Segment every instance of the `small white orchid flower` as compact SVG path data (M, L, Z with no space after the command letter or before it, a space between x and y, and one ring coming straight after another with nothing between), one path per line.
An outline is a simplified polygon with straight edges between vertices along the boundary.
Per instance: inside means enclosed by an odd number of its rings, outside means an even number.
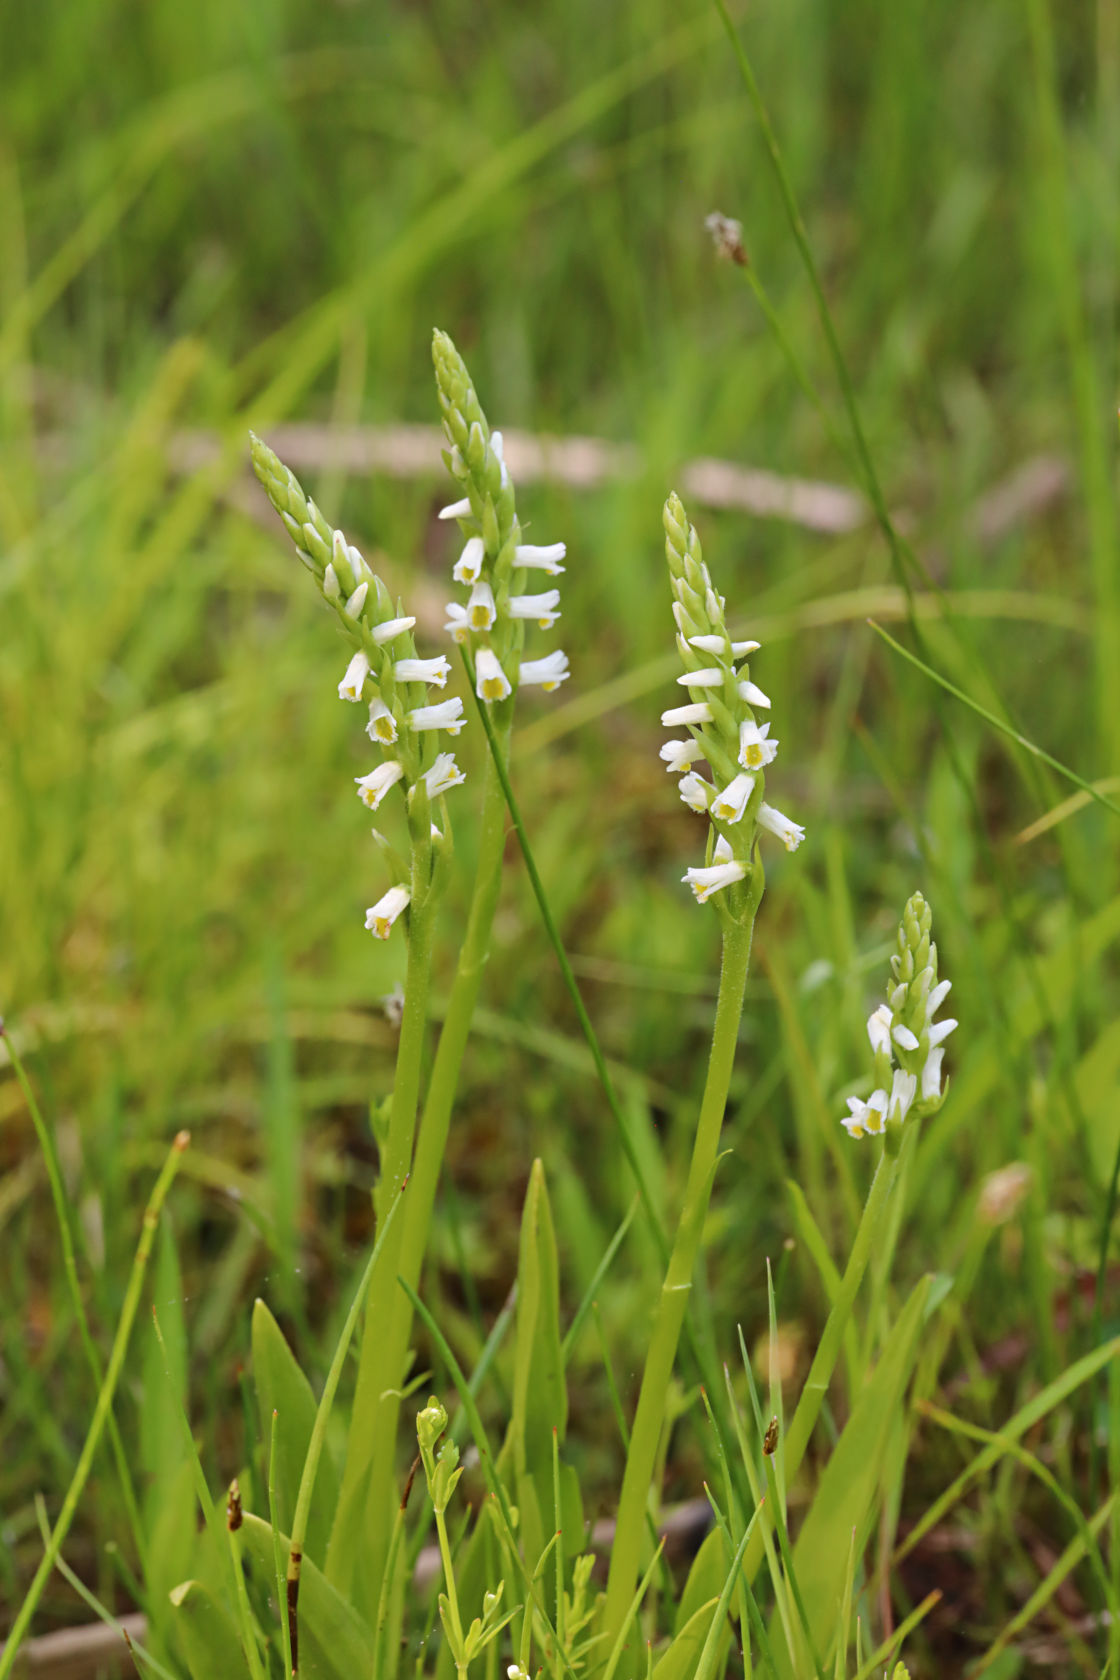
M695 725L712 722L712 713L708 702L695 702L690 704L664 711L661 716L661 724L665 727L674 727L682 725Z
M426 783L429 799L435 799L451 788L465 782L465 774L458 768L454 754L441 752L436 758L433 764L423 775L421 779Z
M738 823L743 817L755 785L755 777L742 771L714 799L711 806L712 817L731 823Z
M891 1056L891 1034L892 1016L889 1007L882 1003L869 1017L867 1023L867 1032L873 1052Z
M396 680L400 682L413 682L433 685L441 688L446 685L451 668L446 656L440 655L430 659L410 658L400 660L395 663L393 669Z
M406 714L406 722L411 729L417 731L433 729L443 729L454 735L464 726L463 703L460 697L454 697L434 705L415 708Z
M378 645L383 645L393 640L398 636L415 627L416 621L415 616L404 616L387 620L374 627L371 632L373 641Z
M705 757L702 748L693 739L687 741L669 740L662 745L659 754L669 773L680 774L689 769L692 764Z
M521 544L516 546L514 557L514 569L521 567L533 570L541 570L550 575L562 575L566 569L558 562L566 557L566 544L561 542L555 544L543 546Z
M921 1086L921 1099L923 1103L937 1100L941 1094L941 1073L944 1049L938 1048L931 1051L927 1058L922 1071Z
M738 683L738 694L750 705L770 710L771 702L768 696L750 680L743 680Z
M374 742L388 745L394 743L398 737L398 731L396 721L392 713L380 698L369 703L369 720L365 731Z
M768 722L761 726L750 720L740 723L738 761L747 769L756 770L764 767L775 759L779 742L768 738L771 726Z
M947 979L943 979L930 992L926 1002L926 1011L927 1021L930 1021L951 989L953 983Z
M497 614L494 596L490 584L480 578L472 587L467 610L471 630L484 632L490 630L495 622Z
M847 1098L849 1116L842 1119L842 1123L852 1137L857 1139L866 1135L878 1135L883 1132L889 1104L888 1095L884 1089L876 1089L866 1101L855 1098Z
M368 658L364 651L360 650L354 654L338 687L338 694L341 699L352 702L361 701L364 683L371 669Z
M400 762L396 760L387 760L370 773L355 780L361 800L371 810L376 810L391 787L403 777L404 771Z
M915 1034L902 1023L896 1023L891 1030L891 1036L895 1044L905 1051L913 1051L919 1048L919 1040Z
M322 593L328 601L335 602L341 599L341 586L332 561L327 563L324 573L322 583Z
M680 798L692 809L701 814L707 813L711 796L714 790L711 784L691 771L681 777L678 787Z
M360 616L369 592L369 586L368 581L363 581L357 587L345 603L344 610L345 615L356 621Z
M699 651L716 655L721 655L726 653L730 645L728 639L724 636L716 634L703 634L686 637L687 642Z
M794 823L779 811L764 802L760 804L756 814L759 825L780 839L788 851L795 851L804 839L805 831L803 827Z
M536 620L542 628L550 628L560 615L558 609L560 596L557 588L534 595L509 596L508 605L509 614L513 619Z
M465 644L469 638L470 624L467 609L457 602L448 602L445 608L449 618L443 627L457 644Z
M570 676L568 657L562 650L557 650L539 659L521 662L519 668L519 686L540 685L547 691L553 691Z
M381 939L387 939L395 922L410 902L410 892L408 888L398 885L389 889L376 904L366 909L365 928Z
M681 880L692 889L698 903L704 903L714 893L727 887L744 878L747 872L745 864L733 858L707 867L696 867L688 869Z
M476 692L481 699L489 701L504 700L511 692L511 685L493 649L483 647L479 650L476 660Z
M469 498L464 498L456 502L443 507L438 511L438 518L442 520L463 519L470 518L472 513L471 504Z
M941 1022L931 1023L928 1028L928 1040L931 1050L942 1043L958 1025L957 1019L949 1018Z
M724 671L716 666L692 671L686 671L675 679L678 684L690 688L709 688L722 686L724 679Z
M894 1072L890 1100L889 1114L892 1119L900 1122L904 1120L914 1100L917 1089L917 1077L898 1067Z
M480 576L485 554L485 545L481 537L474 536L467 541L453 569L453 577L456 582L465 585L473 585Z

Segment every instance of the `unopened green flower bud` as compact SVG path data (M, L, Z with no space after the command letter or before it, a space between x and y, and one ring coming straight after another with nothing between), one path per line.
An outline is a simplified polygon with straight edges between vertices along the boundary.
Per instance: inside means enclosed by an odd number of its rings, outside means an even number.
M431 1396L426 1406L418 1413L416 1422L418 1442L422 1452L431 1452L435 1444L446 1428L447 1422L447 1412L437 1398Z

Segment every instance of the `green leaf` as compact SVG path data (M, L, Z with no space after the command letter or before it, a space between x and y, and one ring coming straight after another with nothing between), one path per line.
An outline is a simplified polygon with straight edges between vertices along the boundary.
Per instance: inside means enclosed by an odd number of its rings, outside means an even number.
M692 1563L677 1609L674 1631L679 1634L701 1606L718 1600L726 1578L727 1570L724 1536L718 1527L713 1527L703 1540Z
M203 1583L197 1580L187 1580L176 1586L169 1595L179 1640L192 1680L213 1680L220 1675L223 1680L250 1680L250 1673L233 1618Z
M891 1434L916 1357L930 1280L924 1277L916 1286L893 1329L878 1364L854 1403L853 1411L824 1470L793 1551L793 1565L815 1647L825 1655L833 1642L842 1601L853 1528L857 1533L857 1552L872 1516L872 1505ZM780 1680L790 1680L803 1670L795 1667L779 1626L771 1625L771 1636Z
M718 1608L719 1598L718 1593L694 1611L683 1625L679 1626L668 1648L654 1666L652 1680L690 1680L695 1673L699 1658L712 1624L712 1619ZM722 1541L722 1537L717 1530L707 1538ZM721 1569L721 1584L726 1571ZM729 1631L724 1637L729 1639Z
M277 1413L275 1484L278 1522L285 1532L290 1532L301 1478L318 1406L309 1381L300 1368L276 1320L263 1300L255 1301L252 1319L252 1348L253 1372L263 1441L270 1441L273 1410ZM310 1512L305 1553L321 1562L325 1560L332 1516L338 1501L338 1476L334 1465L325 1450L317 1472L315 1496Z
M142 1376L144 1403L140 1410L139 1450L145 1481L143 1504L146 1531L151 1542L172 1483L187 1452L182 1416L187 1394L187 1339L182 1307L182 1283L175 1241L169 1223L165 1220L158 1229L152 1281L152 1296L160 1337L150 1322L145 1327Z
M373 1673L375 1660L374 1632L330 1582L309 1557L303 1557L298 1603L299 1669L301 1680L350 1680ZM271 1591L274 1583L273 1536L270 1524L249 1513L245 1513L241 1530L247 1551L252 1557L267 1591ZM280 1534L281 1546L285 1557L291 1547L288 1535Z

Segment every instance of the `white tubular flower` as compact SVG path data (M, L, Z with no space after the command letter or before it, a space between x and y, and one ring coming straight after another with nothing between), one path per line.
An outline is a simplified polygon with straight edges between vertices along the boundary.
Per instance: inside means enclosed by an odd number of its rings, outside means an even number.
M782 841L788 851L795 851L804 839L805 831L803 827L794 823L779 811L765 803L760 804L756 815L759 825Z
M687 671L676 678L678 684L690 688L709 688L722 686L724 678L724 672L719 668L702 668L695 671Z
M917 1089L917 1079L915 1075L898 1068L894 1071L888 1112L891 1119L901 1122L906 1116L914 1100Z
M509 614L513 619L536 620L541 628L550 628L560 616L558 609L560 596L557 588L534 595L510 596L508 603Z
M930 1024L928 1030L928 1041L931 1049L941 1045L946 1038L954 1031L958 1024L957 1019L949 1018L941 1022Z
M445 608L449 618L443 627L457 644L465 644L469 637L470 625L467 609L457 602L448 602Z
M745 878L747 866L738 860L733 859L710 866L689 868L681 880L691 888L698 902L703 904L713 894Z
M406 714L406 722L409 728L415 731L443 729L452 734L458 733L464 725L463 702L458 696L436 704L415 708Z
M508 470L504 461L504 441L502 432L498 430L493 430L490 435L490 446L499 463L501 476L501 483L503 487L509 485L509 477Z
M361 700L365 680L370 671L369 661L365 652L360 650L354 654L338 687L338 694L341 699L352 702L357 702Z
M465 519L471 517L472 511L469 498L464 498L440 509L437 516L441 520Z
M696 725L712 722L711 708L707 702L697 702L664 711L661 716L661 724L665 727L673 727L681 725Z
M744 772L737 775L712 802L711 813L713 817L731 823L737 823L742 820L755 785L755 776Z
M562 542L545 546L521 544L516 546L514 557L514 569L521 568L544 571L549 575L562 575L566 569L558 562L566 557L566 545Z
M361 801L371 810L376 810L391 787L404 776L403 764L396 760L387 760L366 776L355 779Z
M922 1071L921 1088L921 1101L924 1103L938 1100L941 1095L941 1072L944 1049L938 1048L931 1051L927 1058Z
M368 581L362 581L347 600L344 607L344 614L355 621L360 617L363 608L369 591Z
M379 698L370 703L369 712L369 720L366 731L372 741L382 744L390 745L398 739L398 731L396 721L388 707Z
M743 680L738 683L738 694L750 705L770 710L771 702L768 696L750 680Z
M406 616L387 620L374 627L371 632L373 641L378 645L384 645L415 626L417 619L413 616Z
M688 643L699 651L716 655L726 655L729 647L727 636L716 634L700 634L686 637Z
M456 582L466 585L472 585L479 579L485 555L485 545L481 537L476 536L470 538L465 545L460 556L453 569L453 577Z
M451 668L446 656L440 655L430 659L408 658L397 661L393 668L395 679L400 682L414 682L434 685L441 688L446 685Z
M896 1023L891 1030L891 1037L896 1045L907 1051L913 1051L919 1048L919 1040L915 1034L902 1023Z
M666 765L667 771L672 774L680 774L689 769L693 763L704 759L705 755L701 746L690 738L686 741L670 740L662 745L659 755Z
M465 775L458 767L454 755L450 753L440 753L436 758L432 766L423 774L422 779L427 786L429 798L434 799L453 787L465 782Z
M476 660L476 692L481 699L488 701L503 700L511 693L511 685L494 651L484 647L479 650Z
M842 1123L853 1138L860 1138L866 1135L880 1135L884 1130L889 1104L888 1096L885 1090L877 1088L865 1102L857 1098L846 1099L850 1115L842 1119Z
M713 862L718 863L730 861L733 856L733 848L725 836L718 834L713 851Z
M322 593L328 601L335 602L341 599L341 586L332 561L328 562L325 569L322 584Z
M409 889L402 886L394 886L388 890L376 904L366 910L365 927L379 939L387 939L395 922L407 906L410 899Z
M738 659L746 657L760 649L762 644L755 640L731 641L731 651L733 659Z
M890 1009L886 1004L881 1004L870 1016L867 1023L867 1031L873 1052L891 1056L891 1029L892 1017Z
M549 691L554 690L570 676L568 657L562 650L557 650L539 659L521 662L519 668L519 686L538 685Z
M939 982L930 992L926 1002L926 1013L927 1021L932 1021L932 1018L951 989L952 982L946 979Z
M470 629L485 632L491 629L496 619L496 607L492 587L484 580L480 579L473 585L467 609Z
M776 758L779 741L768 739L771 724L767 723L760 726L752 720L745 720L740 724L738 761L747 769L756 770L764 767Z
M714 790L709 782L694 773L690 772L681 776L678 788L680 798L692 809L701 814L707 813L709 809L709 801Z

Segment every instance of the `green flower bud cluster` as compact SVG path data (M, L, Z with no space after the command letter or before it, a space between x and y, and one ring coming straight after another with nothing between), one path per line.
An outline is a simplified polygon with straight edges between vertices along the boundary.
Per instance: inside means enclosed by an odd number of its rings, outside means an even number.
M563 543L544 547L522 543L512 483L504 461L502 434L490 429L463 360L448 335L436 329L432 349L439 403L448 446L442 457L463 495L440 512L440 519L456 520L466 541L453 570L454 580L471 590L467 604L449 602L446 628L456 642L468 647L474 664L476 692L487 703L504 702L518 686L536 684L553 691L569 676L567 656L558 650L538 660L521 660L525 623L534 620L547 629L558 619L559 590L525 593L528 573L562 574Z
M714 588L697 535L675 493L665 503L663 519L678 647L684 669L677 682L688 691L688 703L665 710L661 721L665 727L686 726L691 739L666 741L660 755L670 772L678 775L681 800L711 820L705 866L688 870L683 878L700 903L748 878L758 829L765 829L780 839L789 851L798 848L805 830L765 802L765 767L775 759L779 742L770 738L770 722L758 724L756 711L770 709L770 699L750 679L747 657L760 647L755 641L733 642L727 630L724 599ZM715 780L700 775L692 767L705 761Z
M465 779L452 754L438 750L439 731L455 736L464 725L463 702L457 697L430 705L428 687L444 688L452 669L446 657L418 659L412 633L416 620L393 602L386 587L340 530L332 528L293 474L261 439L250 433L253 469L354 651L337 691L342 700L369 705L368 736L382 751L382 761L371 773L355 779L362 803L374 812L398 781L405 791L413 843L428 851L443 838L431 822L431 803ZM411 899L407 869L391 848L383 844L393 875L393 887L367 912L366 927L384 939Z
M891 978L887 986L887 999L868 1018L867 1030L873 1053L874 1089L869 1099L848 1098L849 1116L841 1121L852 1136L877 1135L900 1126L909 1114L918 1119L938 1111L945 1097L942 1081L943 1042L958 1024L954 1018L938 1021L933 1018L951 988L951 981L938 979L938 953L931 936L932 914L921 893L915 893L907 902L898 931L896 952L891 957Z

